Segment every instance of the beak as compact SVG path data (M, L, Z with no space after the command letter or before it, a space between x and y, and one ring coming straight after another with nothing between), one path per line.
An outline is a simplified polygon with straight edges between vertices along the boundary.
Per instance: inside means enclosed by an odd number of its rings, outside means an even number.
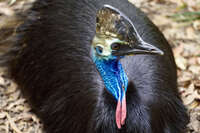
M138 43L138 45L133 46L133 48L127 51L128 53L126 54L153 54L160 55L164 55L164 52L158 48L150 44L143 41L142 41Z
M150 44L145 42L143 40L139 42L138 43L131 46L124 46L124 48L122 48L119 50L114 52L113 55L120 56L130 55L143 54L149 54L160 55L164 55L164 52L158 48Z

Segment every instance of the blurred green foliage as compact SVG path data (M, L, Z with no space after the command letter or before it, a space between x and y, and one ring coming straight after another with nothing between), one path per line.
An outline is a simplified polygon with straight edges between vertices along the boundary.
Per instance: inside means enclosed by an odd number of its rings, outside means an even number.
M190 11L186 12L174 14L170 16L168 16L178 22L189 22L197 20L200 20L200 12L188 12Z

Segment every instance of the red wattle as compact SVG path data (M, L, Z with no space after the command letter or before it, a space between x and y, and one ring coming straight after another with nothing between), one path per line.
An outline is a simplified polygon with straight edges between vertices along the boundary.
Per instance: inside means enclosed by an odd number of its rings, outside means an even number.
M122 105L121 110L122 110L121 114L122 112L121 117L121 124L124 125L125 123L126 116L127 112L126 107L126 96L124 95L122 102Z
M118 101L116 111L116 122L118 129L121 129L121 126L125 124L126 114L127 114L126 105L126 98L125 94L123 98L121 103L120 98Z
M119 130L121 127L121 103L119 98L117 105L116 112L116 123Z

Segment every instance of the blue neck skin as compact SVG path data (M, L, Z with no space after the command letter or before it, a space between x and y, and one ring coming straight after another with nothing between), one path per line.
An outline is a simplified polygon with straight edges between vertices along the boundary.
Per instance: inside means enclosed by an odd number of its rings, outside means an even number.
M119 59L115 56L104 57L104 58L95 54L94 49L93 52L93 60L96 65L97 68L104 82L104 84L107 90L114 96L117 101L120 99L121 102L127 90L128 82L128 78L124 70L123 69L122 64L121 64Z

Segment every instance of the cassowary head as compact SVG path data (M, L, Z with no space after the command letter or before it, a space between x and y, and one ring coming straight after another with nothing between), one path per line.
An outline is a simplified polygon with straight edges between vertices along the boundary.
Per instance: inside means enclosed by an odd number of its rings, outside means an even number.
M96 34L92 42L92 52L93 60L104 82L105 86L109 93L111 93L118 102L116 110L116 123L118 128L125 124L126 114L126 92L128 84L128 78L120 62L120 61L124 56L140 54L158 54L163 55L162 51L154 46L146 42L141 38L133 24L130 19L117 9L109 5L105 5L102 9L97 12L96 23Z

